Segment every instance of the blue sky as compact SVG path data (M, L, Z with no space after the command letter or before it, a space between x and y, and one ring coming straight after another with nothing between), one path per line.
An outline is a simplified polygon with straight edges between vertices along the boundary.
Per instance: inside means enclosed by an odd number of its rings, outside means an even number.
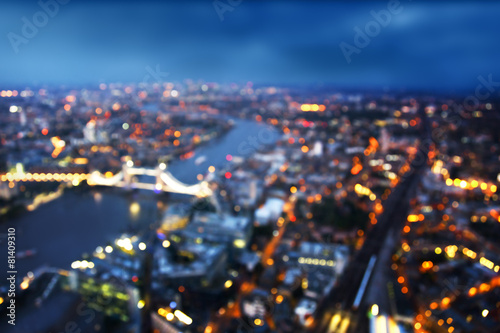
M223 22L219 18L212 0L196 1L92 1L72 0L68 4L60 5L59 12L25 44L19 44L19 53L15 53L7 35L12 32L22 37L23 15L31 21L34 14L41 9L36 1L13 1L3 4L0 16L0 55L1 67L0 84L82 84L113 81L140 82L148 72L146 68L160 66L162 72L169 72L168 80L181 80L186 78L225 82L253 81L259 83L295 84L328 83L351 87L438 89L443 90L475 87L478 76L491 74L500 82L500 44L497 37L500 27L500 2L400 1L401 12L391 16L391 22L372 38L370 44L352 56L352 62L348 64L339 46L342 41L354 45L354 26L364 29L366 24L373 19L369 12L387 9L388 1L358 1L342 2L320 1L256 1L244 0L231 11L225 12Z

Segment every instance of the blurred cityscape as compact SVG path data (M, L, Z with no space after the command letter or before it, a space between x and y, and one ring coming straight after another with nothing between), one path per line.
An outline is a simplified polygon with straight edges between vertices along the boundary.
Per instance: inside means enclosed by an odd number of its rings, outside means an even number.
M483 102L471 111L461 100L438 96L332 92L328 89L302 89L186 81L181 83L127 85L112 84L78 90L50 89L2 91L1 136L1 212L4 226L17 228L17 330L24 332L351 332L384 331L397 332L499 332L499 253L500 219L497 190L500 174L497 102ZM8 315L8 283L1 290L2 310ZM2 321L2 332L8 332L9 325Z
M11 333L406 333L500 333L500 69L498 62L499 3L390 1L380 2L211 0L207 1L90 1L42 0L32 4L10 3L1 14L0 32L4 33L0 90L0 332Z

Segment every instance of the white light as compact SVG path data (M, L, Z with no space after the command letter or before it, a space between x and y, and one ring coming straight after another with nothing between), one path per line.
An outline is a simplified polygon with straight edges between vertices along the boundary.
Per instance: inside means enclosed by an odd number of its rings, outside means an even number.
M15 113L19 110L18 106L13 105L12 107L11 105L9 110L11 113Z
M140 242L138 246L141 251L142 251L146 250L146 246L147 247L145 243L144 242Z
M97 253L102 253L103 252L103 248L100 246L98 246L95 251Z
M177 98L179 94L177 90L172 90L171 92L171 96L175 98L176 96Z
M133 167L134 166L134 162L132 160L128 160L130 161L127 161L126 165L129 167Z
M168 248L170 246L170 242L168 240L164 240L162 243L162 245L164 248Z
M108 245L109 246L106 246L105 251L107 254L108 252L108 254L113 252L113 248L112 247Z
M129 124L127 123L123 123L122 127L124 130L128 130L129 128Z
M206 92L208 90L208 86L205 84L204 83L201 87L202 91Z
M485 308L482 312L482 316L485 317L489 314L489 311L486 309Z
M161 163L160 162L159 167L161 170L165 170L167 166L165 163Z
M145 301L143 300L139 300L137 304L138 309L142 309L145 305Z
M188 316L182 312L178 310L175 310L174 315L182 322L187 325L191 325L192 323L192 319Z

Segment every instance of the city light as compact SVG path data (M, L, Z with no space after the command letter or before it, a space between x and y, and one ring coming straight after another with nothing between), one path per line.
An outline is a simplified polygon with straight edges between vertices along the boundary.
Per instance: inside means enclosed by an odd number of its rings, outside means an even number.
M179 310L175 310L174 315L182 322L187 325L191 325L193 321L192 320L191 318Z

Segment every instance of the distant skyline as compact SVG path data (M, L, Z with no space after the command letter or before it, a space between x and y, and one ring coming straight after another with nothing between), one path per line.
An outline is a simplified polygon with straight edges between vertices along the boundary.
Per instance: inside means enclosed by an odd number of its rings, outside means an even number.
M148 73L147 68L159 67L169 81L180 81L187 78L221 82L244 82L287 84L333 84L338 86L401 89L448 90L475 87L479 75L493 75L494 81L500 82L498 30L500 32L500 2L464 2L400 1L400 11L372 37L370 43L352 55L348 64L339 45L343 42L354 45L355 26L362 29L374 19L370 13L388 9L388 1L375 2L367 1L335 2L323 1L255 1L245 0L222 14L223 20L215 8L213 0L199 1L163 1L153 2L72 0L65 4L59 4L58 12L19 45L17 54L12 45L13 34L23 38L23 16L31 22L34 14L42 10L35 0L4 3L0 14L1 86L44 84L94 84L100 82L141 82ZM52 0L40 0L45 4Z

